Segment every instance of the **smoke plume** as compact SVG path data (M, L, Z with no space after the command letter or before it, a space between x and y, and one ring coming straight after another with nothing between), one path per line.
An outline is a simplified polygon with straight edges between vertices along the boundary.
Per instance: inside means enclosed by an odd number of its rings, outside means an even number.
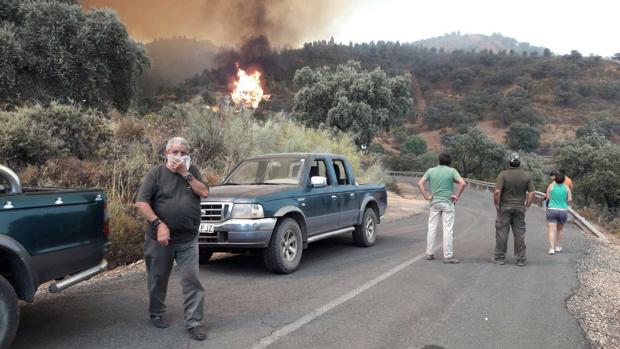
M356 3L350 0L186 0L82 0L82 6L86 9L92 7L110 7L117 11L122 20L127 24L129 33L135 38L144 42L159 38L166 38L176 36L184 36L210 40L217 44L237 47L251 37L266 36L274 46L296 46L306 41L329 38L330 25L334 19Z

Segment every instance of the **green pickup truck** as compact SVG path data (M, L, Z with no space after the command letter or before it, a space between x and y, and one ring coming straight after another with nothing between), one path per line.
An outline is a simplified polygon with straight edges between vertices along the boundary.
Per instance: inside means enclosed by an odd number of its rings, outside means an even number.
M303 250L312 242L342 234L350 233L356 245L366 247L374 245L378 232L378 226L387 208L387 196L384 184L358 184L349 161L342 155L309 153L282 153L257 156L246 159L237 166L220 186L212 187L209 196L201 202L201 222L199 230L200 261L207 261L214 251L241 252L262 252L265 267L280 274L294 272L299 266Z
M19 317L18 299L30 302L34 301L36 291L40 285L52 280L57 280L48 287L51 292L58 292L87 279L105 270L107 265L104 255L108 246L109 224L107 214L105 194L100 190L67 189L51 188L23 188L17 175L7 167L0 165L0 349L9 347L17 329Z

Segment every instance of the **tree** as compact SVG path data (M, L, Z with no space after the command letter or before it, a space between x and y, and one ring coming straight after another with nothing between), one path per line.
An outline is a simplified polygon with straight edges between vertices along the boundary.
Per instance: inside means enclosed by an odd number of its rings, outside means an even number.
M463 177L483 179L493 179L505 165L507 160L505 156L506 150L503 146L490 139L478 128L471 128L468 133L456 135L448 141L445 148L447 153L450 154L453 160L453 164Z
M544 119L533 110L531 101L528 97L528 93L524 89L520 88L512 91L498 101L496 113L496 119L502 124L507 126L514 122L521 122L533 125L538 125L544 123Z
M566 107L573 105L575 101L576 93L576 89L573 83L566 79L562 79L557 82L555 89L555 100L556 104Z
M508 130L506 136L506 143L508 147L514 150L522 150L528 152L533 152L538 148L540 139L540 130L536 128L522 123L518 122L512 124Z
M619 61L620 61L620 53L615 53L612 58L613 59Z
M575 190L584 197L584 201L587 206L591 193L591 185L582 185L588 181L588 176L594 167L595 157L596 151L610 142L603 136L597 133L585 136L576 140L567 141L561 144L555 156L555 161L558 167L565 169L567 174L576 182L580 184L575 186Z
M591 115L585 125L577 129L576 134L577 138L582 138L594 134L604 135L607 139L611 139L616 136L620 135L620 120L617 120L612 114L608 113L596 113Z
M0 97L15 105L34 100L48 105L52 101L79 103L84 106L105 109L111 105L122 111L127 110L135 94L135 87L138 78L150 63L143 45L129 39L125 26L110 9L92 9L84 13L77 1L71 0L44 1L40 0L28 1L0 0L2 7L6 6L6 10L0 12L0 19L4 19L0 28L1 57L2 72L0 76Z
M343 132L353 133L356 144L361 145L369 144L376 133L381 129L385 129L400 122L405 115L410 111L413 103L410 94L410 77L406 75L388 77L386 73L379 68L369 72L362 69L359 62L350 61L344 65L339 65L333 70L327 67L314 69L307 67L297 70L294 77L294 83L301 88L295 95L294 117L307 126L315 127L326 125Z
M427 148L427 144L425 140L421 137L417 135L409 135L400 149L402 154L407 154L420 155L426 152Z

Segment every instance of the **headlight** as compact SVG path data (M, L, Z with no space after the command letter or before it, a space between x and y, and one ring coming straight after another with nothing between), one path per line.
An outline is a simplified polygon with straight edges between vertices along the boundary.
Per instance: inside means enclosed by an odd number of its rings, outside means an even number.
M264 218L264 214L262 205L258 204L234 204L231 216L231 218L249 219L256 218Z

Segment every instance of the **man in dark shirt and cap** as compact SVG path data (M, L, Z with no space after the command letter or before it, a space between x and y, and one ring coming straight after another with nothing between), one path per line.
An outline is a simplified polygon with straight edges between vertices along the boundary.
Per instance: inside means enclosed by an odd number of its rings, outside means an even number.
M160 329L170 326L164 318L167 287L171 270L175 259L179 269L184 299L184 308L185 326L192 339L203 340L207 337L206 331L201 323L204 309L204 290L199 278L197 237L200 220L200 199L208 196L208 189L197 167L190 164L189 152L190 148L188 142L180 137L173 137L167 143L165 152L166 163L153 168L147 173L139 190L135 204L138 210L148 221L149 225L145 238L145 262L148 276L149 310L152 324Z
M496 236L495 263L503 266L507 248L508 237L511 226L514 237L514 251L518 266L525 266L526 260L525 231L526 233L525 214L533 200L535 192L532 176L527 172L520 168L520 159L518 153L511 153L509 160L509 168L501 172L497 178L496 187L493 198L497 212L496 227Z

